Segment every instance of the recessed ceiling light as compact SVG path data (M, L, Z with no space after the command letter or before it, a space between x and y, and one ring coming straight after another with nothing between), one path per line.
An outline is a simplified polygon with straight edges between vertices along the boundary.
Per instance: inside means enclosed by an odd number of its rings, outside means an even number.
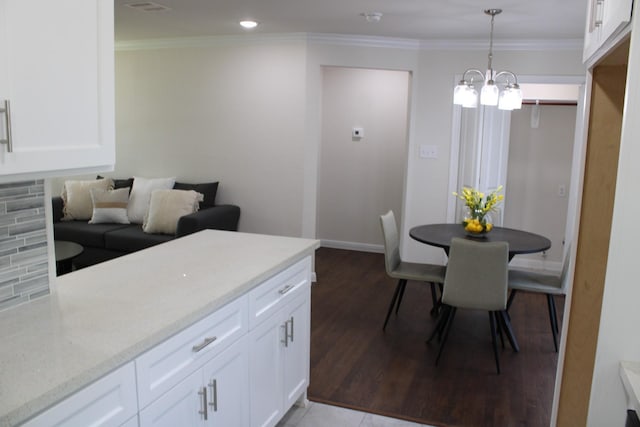
M252 29L258 26L258 22L253 20L242 20L244 21L240 21L240 24L243 28L248 29Z
M382 13L378 12L367 12L359 14L364 17L368 23L369 22L376 23L380 21L383 15Z

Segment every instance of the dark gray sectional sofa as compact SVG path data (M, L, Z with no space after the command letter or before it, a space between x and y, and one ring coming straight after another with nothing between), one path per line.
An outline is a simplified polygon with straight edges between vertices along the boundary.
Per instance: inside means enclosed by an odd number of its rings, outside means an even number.
M232 231L237 231L240 214L240 207L233 205L201 205L197 212L181 217L178 222L175 235L145 233L140 224L90 224L86 221L62 221L63 213L63 201L61 197L54 197L52 201L54 230L54 239L75 242L83 246L85 251L73 260L73 264L76 269L82 268L146 248L205 229L216 229ZM175 188L179 188L180 184L176 184Z

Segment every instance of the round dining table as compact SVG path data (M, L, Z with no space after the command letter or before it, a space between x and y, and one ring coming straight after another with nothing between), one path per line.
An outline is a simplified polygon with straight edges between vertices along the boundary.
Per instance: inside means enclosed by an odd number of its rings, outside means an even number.
M495 227L489 232L481 236L471 236L467 233L462 225L458 223L444 223L442 224L434 224L422 225L411 228L409 233L411 238L422 243L437 247L443 248L448 255L451 239L455 237L464 238L479 241L493 242L496 241L506 241L509 245L509 261L514 256L520 254L543 252L551 247L551 241L546 237L530 232L515 229L500 227Z

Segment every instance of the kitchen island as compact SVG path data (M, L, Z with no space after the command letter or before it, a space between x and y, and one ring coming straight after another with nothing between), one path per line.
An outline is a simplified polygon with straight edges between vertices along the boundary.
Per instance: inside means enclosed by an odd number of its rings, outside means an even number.
M57 278L51 295L0 313L0 427L19 425L125 365L145 360L146 354L232 304L246 304L247 309L238 310L239 332L227 334L235 340L244 333L251 334L251 325L258 327L258 314L275 318L276 301L267 300L273 296L285 300L298 287L308 289L312 255L320 243L314 240L210 230L206 230ZM194 345L192 371L202 365ZM144 391L137 373L137 393ZM152 391L145 395L149 400L158 398ZM144 409L135 403L136 414ZM291 334L293 339L293 320L291 320ZM303 364L308 368L308 359ZM289 333L287 322L285 333Z

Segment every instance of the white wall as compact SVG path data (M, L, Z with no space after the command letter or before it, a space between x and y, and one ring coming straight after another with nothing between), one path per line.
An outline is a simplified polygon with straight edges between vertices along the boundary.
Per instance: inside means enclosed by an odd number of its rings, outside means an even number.
M302 232L303 158L305 131L305 45L299 40L277 40L262 43L222 42L196 47L119 51L116 56L116 105L117 155L115 177L140 176L152 177L173 176L184 182L220 181L216 203L235 203L241 207L240 230L248 232L300 236Z
M353 247L362 250L382 250L383 242L378 215L392 209L399 216L401 212L406 161L409 73L400 71L374 70L357 68L323 67L322 112L322 136L318 185L318 212L317 237L340 247ZM363 138L352 138L352 127L363 127Z
M418 224L445 221L448 195L449 158L452 112L451 98L455 75L470 67L478 67L486 62L486 50L430 49L410 41L400 43L366 42L314 36L283 38L225 40L202 43L195 47L118 51L116 56L117 160L115 176L159 176L176 175L184 181L220 180L219 201L238 204L242 208L240 231L310 237L316 236L317 182L321 128L322 66L350 67L408 71L412 76L406 174L404 178L403 215L398 220L402 228L402 252L409 260L440 261L443 251L411 241L407 236L408 228ZM584 75L580 50L502 50L496 45L494 60L495 68L531 75ZM437 145L439 159L422 159L417 156L419 144Z
M511 130L507 184L505 194L505 208L504 223L506 227L522 229L546 236L552 241L552 248L544 254L534 254L521 256L541 263L542 268L552 270L562 262L563 256L562 242L565 237L565 229L570 181L576 112L576 106L542 105L538 106L540 113L539 128L531 128L531 116L534 106L526 105L520 110L514 110L511 114ZM565 196L558 195L559 185L565 185Z

